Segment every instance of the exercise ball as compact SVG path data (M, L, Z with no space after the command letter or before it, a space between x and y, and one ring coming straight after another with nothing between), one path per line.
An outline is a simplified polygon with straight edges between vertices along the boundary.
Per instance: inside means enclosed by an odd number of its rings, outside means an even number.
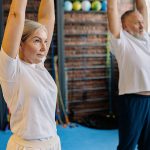
M101 6L101 2L97 0L96 0L92 2L92 10L98 11L101 10L102 4Z
M64 10L67 11L72 11L73 6L71 1L65 1L64 4Z
M102 7L101 8L102 11L106 12L107 10L107 2L108 1L104 0L101 2Z
M82 10L85 11L89 11L91 8L91 4L89 0L86 0L82 1Z
M81 3L80 1L76 1L74 2L73 3L73 10L77 11L81 10L81 6L82 8Z

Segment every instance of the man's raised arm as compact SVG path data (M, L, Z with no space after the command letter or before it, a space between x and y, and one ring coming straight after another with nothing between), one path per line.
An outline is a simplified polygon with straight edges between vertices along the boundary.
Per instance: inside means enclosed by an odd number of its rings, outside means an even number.
M148 12L146 2L146 0L135 0L137 10L141 13L144 19L145 30L148 31Z
M108 0L107 8L108 22L109 29L112 34L117 38L121 37L120 36L120 33L121 27L119 15L118 8L117 0Z

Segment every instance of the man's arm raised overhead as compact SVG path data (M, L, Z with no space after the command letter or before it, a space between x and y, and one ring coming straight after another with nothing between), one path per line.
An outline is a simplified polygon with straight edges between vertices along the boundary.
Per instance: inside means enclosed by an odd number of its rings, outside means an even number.
M117 5L118 1L116 0L108 0L107 9L108 23L109 28L110 32L114 35L114 37L118 38L120 37L120 33L121 27L120 21L118 7L118 3Z

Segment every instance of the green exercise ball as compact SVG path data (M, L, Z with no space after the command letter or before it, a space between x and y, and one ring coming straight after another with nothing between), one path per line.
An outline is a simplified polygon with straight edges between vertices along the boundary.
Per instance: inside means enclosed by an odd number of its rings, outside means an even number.
M100 1L98 0L96 0L92 2L92 10L99 11L101 10L102 6Z

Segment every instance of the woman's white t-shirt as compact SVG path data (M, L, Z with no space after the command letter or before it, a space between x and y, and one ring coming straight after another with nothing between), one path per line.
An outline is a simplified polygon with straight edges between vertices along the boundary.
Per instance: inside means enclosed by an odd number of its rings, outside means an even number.
M120 37L121 38L117 39L110 33L111 51L115 56L118 64L119 72L119 95L131 93L136 93L146 91L150 91L150 39L149 35L145 32L143 38L140 39L136 38L125 31L121 31L120 33Z
M56 85L54 81L46 69L43 63L37 64L29 64L22 61L17 57L16 59L10 58L1 48L0 55L0 83L2 87L3 95L11 114L10 125L12 132L25 139L42 139L57 135L56 134L55 111L56 105L57 93L57 89Z

